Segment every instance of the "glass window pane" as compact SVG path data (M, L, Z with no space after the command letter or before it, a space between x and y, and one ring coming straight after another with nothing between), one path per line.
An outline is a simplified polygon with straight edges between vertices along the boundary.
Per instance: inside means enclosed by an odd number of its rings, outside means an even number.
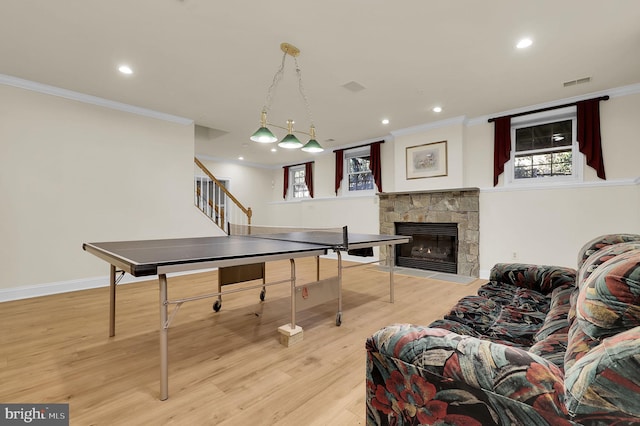
M525 156L519 156L515 157L515 166L518 167L531 166L532 164L532 156L528 155L523 155Z
M514 175L516 179L526 178L530 178L531 176L531 167L516 167L514 171Z
M550 153L547 153L543 154L532 155L534 165L549 165L551 162L551 157L552 157Z
M553 145L554 147L563 146L570 146L573 140L572 133L572 121L570 120L559 122L553 123L552 135Z
M516 152L530 150L545 149L553 147L565 146L569 146L573 143L572 130L572 119L563 121L516 129L515 135L516 139L515 144Z

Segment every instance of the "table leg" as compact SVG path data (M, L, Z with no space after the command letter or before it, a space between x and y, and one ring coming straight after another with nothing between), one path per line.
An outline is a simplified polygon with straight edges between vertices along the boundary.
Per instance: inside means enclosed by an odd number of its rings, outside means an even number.
M338 298L339 304L338 309L341 314L342 310L342 261L341 252L337 250L338 272L338 284L339 294Z
M336 318L336 325L339 326L341 325L342 317L342 260L341 253L338 249L337 253L338 267L338 312Z
M390 291L390 303L394 303L394 265L395 261L394 250L394 245L387 245L387 262L389 266Z
M109 333L109 337L113 337L115 334L115 324L116 290L116 268L113 264L110 267L110 306Z
M296 326L296 288L295 263L294 259L290 259L291 271L291 322L290 327L291 325L291 330L295 330Z
M167 281L166 274L159 274L159 293L160 315L160 374L161 378L160 389L160 400L164 400L168 399L168 315L167 292Z

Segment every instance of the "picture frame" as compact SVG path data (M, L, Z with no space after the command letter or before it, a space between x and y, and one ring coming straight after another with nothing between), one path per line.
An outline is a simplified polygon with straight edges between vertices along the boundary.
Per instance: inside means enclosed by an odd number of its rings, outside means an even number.
M447 145L447 141L440 141L431 143L409 147L406 148L406 175L407 179L413 179L437 177L447 176L448 172Z

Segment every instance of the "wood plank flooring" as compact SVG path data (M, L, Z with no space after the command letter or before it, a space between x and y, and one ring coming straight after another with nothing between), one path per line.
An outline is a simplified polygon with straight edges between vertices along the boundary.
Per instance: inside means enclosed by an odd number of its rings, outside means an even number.
M0 403L69 403L71 425L365 425L365 339L384 325L401 322L427 324L440 317L462 296L475 293L483 280L466 285L400 275L395 276L395 303L389 303L388 275L370 265L344 270L343 311L342 326L335 327L337 300L297 313L297 323L304 328L304 340L287 348L279 343L278 327L289 322L289 285L285 284L268 287L265 303L259 300L259 289L224 295L221 312L215 313L211 308L214 298L184 304L174 318L169 331L169 400L159 402L159 317L157 280L119 286L117 300L116 337L108 338L108 288L103 288L11 302L0 303ZM216 291L217 271L169 278L169 299ZM287 279L290 273L288 261L267 263L268 281ZM315 278L315 259L304 259L296 262L299 284ZM321 259L321 277L336 274L336 261Z

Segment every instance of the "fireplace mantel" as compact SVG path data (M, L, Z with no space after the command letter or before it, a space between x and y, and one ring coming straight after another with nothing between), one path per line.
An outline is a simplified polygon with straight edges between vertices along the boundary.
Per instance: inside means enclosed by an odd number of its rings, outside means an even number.
M466 188L442 189L419 191L393 192L384 192L377 194L381 197L396 196L411 195L430 194L445 193L468 192L479 192L479 188L475 187L470 187Z
M458 223L458 274L475 277L479 277L479 188L458 188L454 189L383 193L379 194L380 204L380 234L395 235L395 224L402 222L419 222ZM381 258L386 255L386 250L381 249Z

